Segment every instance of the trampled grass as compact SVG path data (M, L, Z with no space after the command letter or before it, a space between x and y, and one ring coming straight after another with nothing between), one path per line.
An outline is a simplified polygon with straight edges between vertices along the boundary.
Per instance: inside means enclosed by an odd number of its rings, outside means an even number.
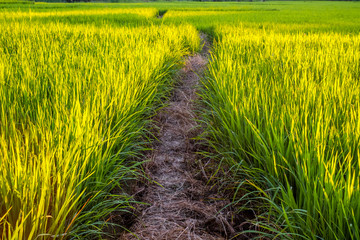
M251 28L222 26L216 30L219 40L214 46L208 74L204 84L202 96L209 110L206 115L213 146L225 155L230 165L242 169L240 173L248 179L237 187L241 188L246 185L257 186L253 199L262 199L264 215L259 216L259 221L263 228L274 233L273 237L281 239L359 239L360 207L359 155L360 151L360 98L360 34L351 35L331 33L295 34L281 33Z
M72 26L60 24L31 25L24 23L12 23L0 26L0 142L1 173L0 178L0 231L3 239L42 239L72 237L82 239L96 236L101 230L109 213L115 208L127 208L132 200L125 192L126 184L137 175L139 162L135 158L144 147L147 119L172 85L169 76L184 54L199 47L199 38L195 28L188 26L176 27L102 28L87 26Z

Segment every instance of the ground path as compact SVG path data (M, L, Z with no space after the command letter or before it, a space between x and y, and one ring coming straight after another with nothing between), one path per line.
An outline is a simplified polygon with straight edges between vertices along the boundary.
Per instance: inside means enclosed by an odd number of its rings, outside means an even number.
M161 110L156 117L158 122L159 131L158 140L153 143L151 161L148 166L149 176L156 182L146 187L141 201L151 204L143 209L136 222L130 230L140 239L160 240L165 239L204 239L208 240L228 238L235 233L229 222L230 214L221 213L217 214L228 202L218 195L217 191L211 190L204 180L196 176L195 164L196 160L196 145L192 139L200 132L194 112L194 101L197 97L196 90L207 63L209 46L203 34L204 46L202 52L195 55L187 57L185 65L181 71L172 96L168 103L167 107ZM121 239L136 239L133 235L127 234Z

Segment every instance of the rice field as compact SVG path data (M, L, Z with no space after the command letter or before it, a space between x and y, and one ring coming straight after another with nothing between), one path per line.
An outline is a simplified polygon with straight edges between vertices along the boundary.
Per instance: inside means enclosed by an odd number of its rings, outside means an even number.
M334 33L292 34L241 27L224 27L216 29L219 40L215 45L202 97L208 106L207 121L213 123L208 127L217 150L226 153L229 164L242 169L236 174L244 174L253 178L238 184L239 190L249 184L256 192L252 199L261 200L266 208L264 215L259 216L259 224L264 228L276 233L278 238L285 239L301 238L306 239L359 239L360 203L359 159L360 147L360 106L359 102L360 90L359 80L360 62L360 35L345 35Z
M82 10L60 11L49 11L43 12L21 11L1 12L0 17L4 20L13 20L19 18L27 19L31 20L33 18L44 18L53 17L53 18L60 17L58 18L69 16L78 16L85 17L83 16L105 15L110 16L115 15L119 15L119 14L123 15L130 14L136 15L143 16L148 18L155 17L158 12L158 10L154 8L114 8L112 9L91 9L86 11Z
M204 137L211 150L202 154L212 156L226 176L222 181L233 193L232 206L239 213L251 210L256 216L245 220L253 225L237 234L248 234L259 239L298 239L325 240L360 239L360 20L360 4L353 2L293 2L237 3L152 2L144 3L103 4L99 3L83 4L42 3L28 4L0 4L0 239L106 239L111 221L111 213L115 211L125 219L136 204L130 193L137 179L144 175L141 165L146 160L143 156L153 138L152 117L158 109L163 108L173 86L175 77L186 56L201 50L200 32L205 32L212 40L211 53L205 76L200 87L199 117L205 128ZM161 19L156 17L161 13L165 13Z
M128 207L132 199L123 191L127 184L139 174L137 167L141 163L137 160L147 138L148 119L159 106L172 84L171 76L184 55L199 48L199 38L194 27L190 26L174 27L100 28L89 26L77 26L58 24L33 25L15 22L0 26L0 104L0 155L2 171L0 177L1 186L0 195L1 223L0 227L2 239L38 239L63 238L70 234L80 239L91 238L97 235L109 213L115 209Z

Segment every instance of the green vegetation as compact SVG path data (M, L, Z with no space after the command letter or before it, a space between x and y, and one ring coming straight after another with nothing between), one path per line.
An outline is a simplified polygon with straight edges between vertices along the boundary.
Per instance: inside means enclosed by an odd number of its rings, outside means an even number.
M239 27L222 27L216 30L219 40L215 46L202 96L208 107L207 121L212 123L209 127L214 146L220 152L224 153L229 164L247 176L248 182L241 182L237 188L241 189L248 184L257 190L254 199L262 200L262 210L264 214L258 217L260 226L272 232L282 239L302 238L309 239L359 239L360 207L359 155L360 151L360 104L359 100L360 92L360 38L358 34L353 36L330 33L308 34L298 34L276 33L282 29L279 25L277 32Z
M20 4L34 4L34 1L32 0L21 0L23 1L15 0L1 0L0 3L1 4L17 4L15 5Z
M171 76L185 55L200 50L198 30L208 33L214 41L209 69L202 85L203 113L208 143L213 147L217 157L231 169L230 184L236 191L233 202L240 212L251 207L259 216L255 221L261 236L280 239L360 239L360 180L359 176L360 112L360 4L352 2L286 2L242 3L155 2L128 4L79 3L69 4L0 4L0 164L0 233L3 239L101 238L111 211L129 211L134 201L129 194L132 181L141 174L141 153L147 147L150 117L162 104L172 86ZM157 19L159 12L166 12L163 18Z
M126 209L133 200L124 190L139 173L137 169L140 163L136 159L145 146L142 142L146 140L148 119L172 85L169 76L184 55L199 48L199 39L196 31L192 26L172 27L156 27L120 28L64 25L58 23L39 25L31 25L26 22L19 23L15 22L0 26L1 35L0 40L0 163L2 171L0 177L0 186L1 234L3 239L37 239L60 238L68 234L79 239L89 238L99 233L111 211L115 209Z

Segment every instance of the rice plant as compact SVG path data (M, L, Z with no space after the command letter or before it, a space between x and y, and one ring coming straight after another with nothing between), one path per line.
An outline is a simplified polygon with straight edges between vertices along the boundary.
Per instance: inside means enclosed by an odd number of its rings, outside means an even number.
M100 237L109 213L115 209L125 211L129 209L133 200L126 192L127 184L139 174L138 167L140 163L138 158L146 136L148 119L171 87L170 75L181 61L183 55L199 48L199 37L195 29L190 26L174 27L158 26L133 28L113 28L106 26L99 28L91 26L73 26L62 24L46 24L32 25L27 22L14 22L0 25L0 108L0 234L3 239L51 239L74 238L79 239Z
M238 166L246 178L238 181L247 181L257 192L253 199L262 199L264 215L259 216L257 224L263 228L263 232L276 239L360 239L360 181L359 177L360 129L360 34L315 33L311 34L299 33L292 34L262 29L223 26L216 29L218 41L214 46L208 73L203 85L204 89L201 95L209 110L205 113L211 138L210 144L227 159L230 166ZM235 202L243 196L237 195Z

